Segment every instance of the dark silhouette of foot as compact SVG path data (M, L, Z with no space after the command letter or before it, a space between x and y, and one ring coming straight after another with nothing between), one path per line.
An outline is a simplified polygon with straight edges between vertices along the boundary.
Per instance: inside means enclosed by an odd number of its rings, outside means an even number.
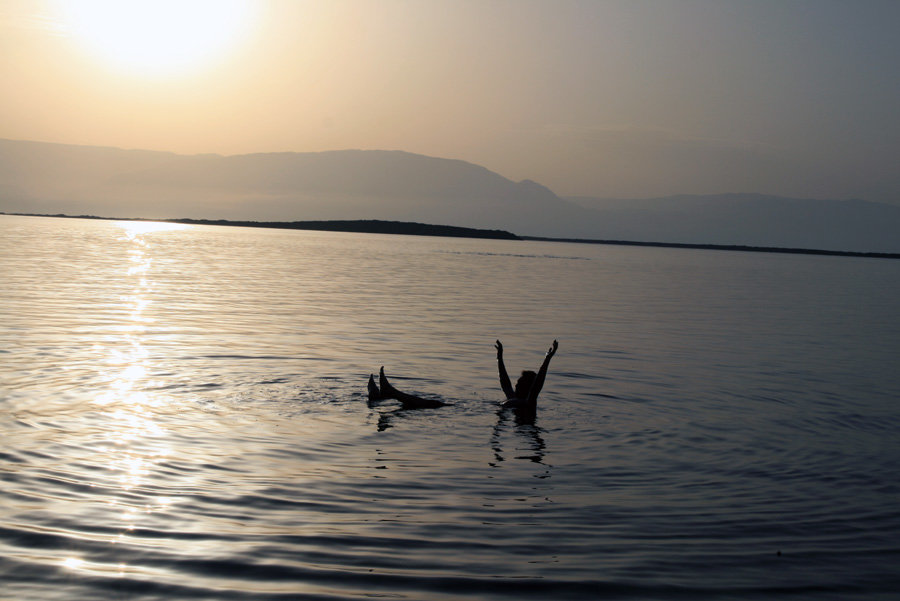
M434 399L428 399L405 393L398 390L391 385L384 373L384 369L382 365L379 374L380 394L383 399L389 398L398 400L405 409L434 408L443 406L447 403ZM372 390L375 385L374 378L370 376L370 383L369 388L371 399Z
M369 401L375 401L380 400L383 398L374 380L374 375L370 373L370 377L368 383L368 395Z

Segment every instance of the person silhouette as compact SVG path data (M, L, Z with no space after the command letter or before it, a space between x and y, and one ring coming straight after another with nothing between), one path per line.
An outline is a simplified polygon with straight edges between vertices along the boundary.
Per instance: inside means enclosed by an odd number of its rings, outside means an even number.
M399 401L404 409L436 408L447 404L437 399L428 399L405 393L398 390L391 385L384 373L384 367L382 366L379 372L379 384L375 384L374 375L371 373L368 383L368 393L370 401L375 401L389 399L394 399Z
M556 339L548 350L544 359L537 373L529 370L522 371L514 389L512 386L504 364L502 343L497 339L495 345L497 352L498 367L501 387L507 398L501 407L534 412L536 408L536 400L543 386L550 361L558 349L558 343Z

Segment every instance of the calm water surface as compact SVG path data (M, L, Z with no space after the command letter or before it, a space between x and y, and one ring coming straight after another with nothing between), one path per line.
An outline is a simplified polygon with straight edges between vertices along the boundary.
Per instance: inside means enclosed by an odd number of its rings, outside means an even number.
M486 599L893 599L900 588L900 408L900 261L870 259L352 234L0 216L0 597L15 599ZM494 342L502 338L509 370L536 369L553 338L560 340L533 424L499 412ZM444 408L404 412L391 403L367 404L365 380L383 364L397 388L451 402Z

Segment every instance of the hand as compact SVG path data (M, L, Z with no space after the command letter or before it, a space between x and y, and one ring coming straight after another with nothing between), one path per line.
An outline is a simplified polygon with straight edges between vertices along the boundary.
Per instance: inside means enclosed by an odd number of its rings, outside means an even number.
M551 357L554 355L558 348L558 344L557 340L554 340L552 346L547 352L547 357Z
M495 346L497 350L497 356L498 358L502 357L503 353L503 347L502 343L498 340L496 340L495 345Z

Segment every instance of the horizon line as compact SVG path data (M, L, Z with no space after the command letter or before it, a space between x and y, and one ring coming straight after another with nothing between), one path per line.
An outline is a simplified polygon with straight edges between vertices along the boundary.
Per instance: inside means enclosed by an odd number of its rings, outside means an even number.
M117 221L136 221L234 227L251 227L271 229L293 229L297 230L406 235L419 235L437 237L463 237L479 239L570 243L603 245L745 252L751 252L868 258L900 259L900 253L844 251L801 248L714 244L640 241L534 236L519 235L505 230L471 228L467 227L416 222L371 219L339 220L257 221L250 220L202 219L186 218L158 219L138 217L108 217L91 215L45 214L0 211L0 215ZM370 230L329 228L323 226L343 224L368 224L396 225L398 232L374 228ZM416 226L417 231L410 231L409 226ZM442 230L446 233L436 233Z

